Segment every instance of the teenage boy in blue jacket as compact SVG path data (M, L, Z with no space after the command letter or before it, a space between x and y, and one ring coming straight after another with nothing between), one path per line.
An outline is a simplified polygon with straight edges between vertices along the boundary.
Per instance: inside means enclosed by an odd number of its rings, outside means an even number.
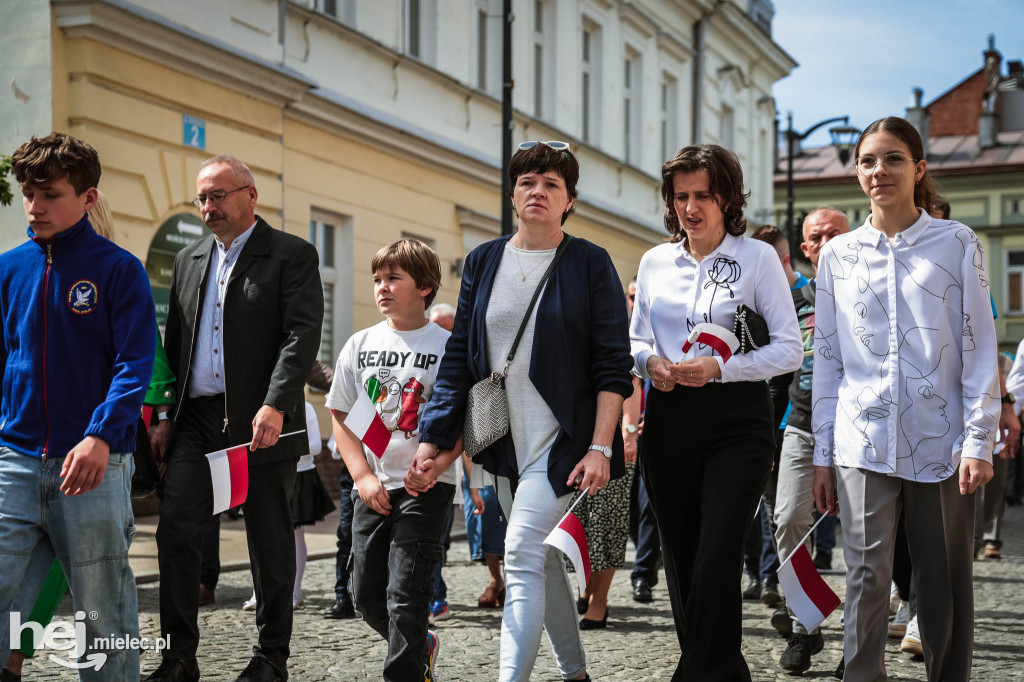
M78 668L80 680L126 680L139 678L138 626L137 592L127 553L135 531L130 496L136 426L152 372L156 331L155 311L146 272L137 258L94 232L87 213L95 205L101 169L96 151L89 145L66 134L56 133L21 144L11 159L30 225L26 242L0 256L0 367L3 371L0 416L0 660L7 660L13 627L16 638L28 614L11 613L23 584L39 583L28 571L59 558L74 597L76 648L50 652Z

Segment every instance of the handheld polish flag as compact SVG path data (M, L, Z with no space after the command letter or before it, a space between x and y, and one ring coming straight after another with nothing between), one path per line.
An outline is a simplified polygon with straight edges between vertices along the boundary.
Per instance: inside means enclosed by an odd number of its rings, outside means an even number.
M706 344L719 353L725 363L739 347L739 340L732 332L721 326L710 323L700 323L695 326L682 347L682 351L686 353L696 344Z
M347 416L344 423L376 457L381 458L390 442L391 434L378 413L368 394L359 390L356 402L352 407Z
M248 447L251 442L206 454L210 469L214 496L213 507L214 515L240 505L246 501L248 488ZM305 433L305 431L295 431L278 436L280 438Z
M560 551L569 558L575 569L580 594L583 594L589 581L591 573L591 566L585 530L577 517L572 513L573 509L588 492L588 488L583 490L562 519L545 539L543 543Z
M808 631L813 633L840 603L840 599L824 581L814 565L806 544L807 539L825 516L823 515L800 542L795 550L782 563L777 571L777 577L783 588L788 606Z

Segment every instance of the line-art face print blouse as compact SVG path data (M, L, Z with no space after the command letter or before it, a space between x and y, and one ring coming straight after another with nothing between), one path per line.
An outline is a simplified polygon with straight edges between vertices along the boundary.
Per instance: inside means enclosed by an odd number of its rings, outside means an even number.
M922 209L919 220L891 241L867 221L859 230L832 239L820 254L817 284L812 423L816 441L813 464L855 467L921 482L937 482L954 474L961 456L991 461L1000 410L996 357L996 339L983 251L973 231L956 221L931 219Z
M681 243L667 243L655 247L644 255L639 268L634 312L631 323L631 349L637 374L648 379L646 363L651 354L673 361L711 355L720 363L723 382L761 380L793 371L800 366L803 355L802 343L788 282L776 251L764 242L727 234L717 249L698 263ZM684 355L681 347L696 324L710 322L732 330L737 306L748 305L766 320L771 343L761 349L734 355L726 364L708 345L697 344Z

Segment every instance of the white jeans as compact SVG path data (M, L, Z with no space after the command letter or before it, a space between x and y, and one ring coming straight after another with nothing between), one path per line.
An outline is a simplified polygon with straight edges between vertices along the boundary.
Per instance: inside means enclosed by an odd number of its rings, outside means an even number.
M546 629L561 676L566 679L574 678L586 671L585 657L576 620L575 601L561 553L544 545L543 541L565 513L572 495L556 497L547 477L547 456L543 456L522 471L508 520L505 547L506 598L502 620L499 681L516 682L530 678L539 647L542 629Z

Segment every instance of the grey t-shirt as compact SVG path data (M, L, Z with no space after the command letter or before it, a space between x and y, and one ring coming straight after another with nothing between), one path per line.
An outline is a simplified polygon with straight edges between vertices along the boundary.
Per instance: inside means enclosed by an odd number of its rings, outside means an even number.
M492 372L500 372L503 368L532 296L545 271L555 255L556 249L529 251L506 244L495 278L486 314L486 325L489 361ZM534 308L509 370L506 385L508 395L510 430L515 447L518 467L520 473L551 449L560 429L558 422L546 403L529 378L537 311L545 292L541 296Z

